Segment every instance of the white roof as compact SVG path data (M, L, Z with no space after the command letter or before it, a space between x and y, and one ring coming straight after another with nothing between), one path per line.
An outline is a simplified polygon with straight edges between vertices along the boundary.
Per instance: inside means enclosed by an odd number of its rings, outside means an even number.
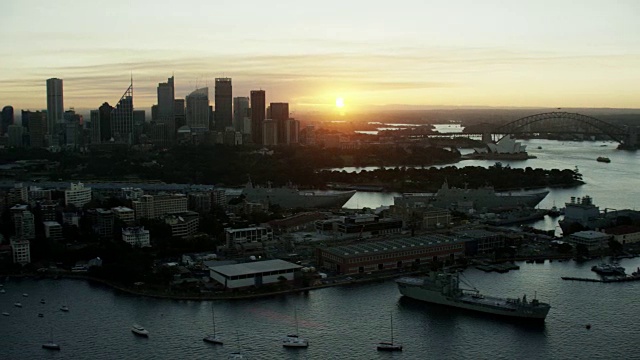
M211 270L226 276L232 276L245 275L265 272L274 271L294 269L302 268L302 266L279 259L274 260L260 261L244 263L240 264L219 266L212 269Z

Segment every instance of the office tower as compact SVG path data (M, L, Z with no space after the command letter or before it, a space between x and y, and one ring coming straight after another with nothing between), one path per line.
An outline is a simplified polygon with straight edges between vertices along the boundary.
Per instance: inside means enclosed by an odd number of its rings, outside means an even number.
M57 135L60 125L65 123L63 116L64 112L63 95L63 79L52 78L46 80L47 94L47 133L50 135Z
M261 144L269 146L277 145L277 126L275 121L271 119L265 119L263 122L263 127L262 131L263 137Z
M285 144L289 145L294 144L299 144L299 136L300 126L299 121L292 118L285 120Z
M9 125L8 130L8 145L11 147L23 147L24 145L23 139L24 135L24 130L26 129L22 126L13 124L15 125Z
M132 145L133 143L134 128L133 109L133 87L132 82L111 112L110 116L111 136L116 143Z
M100 143L109 142L112 136L111 127L111 114L114 108L106 102L98 108L99 113L99 117L100 121L99 120Z
M36 148L41 148L46 147L45 136L46 138L47 120L46 113L39 111L31 112L33 111L26 111L22 110L21 114L23 124L27 124L24 129L29 133L29 144L24 144L31 147Z
M2 109L1 116L0 127L1 135L7 134L8 130L8 126L14 124L14 110L12 106L6 106Z
M175 99L174 104L175 129L178 129L186 124L185 102L185 100L183 99Z
M80 133L82 118L82 116L76 113L74 109L71 109L64 112L63 116L65 121L61 125L61 138L59 139L61 144L67 146L73 147L78 146L81 138Z
M101 142L100 129L101 122L100 115L100 110L90 110L91 133L91 143L95 144L99 144Z
M266 99L264 90L253 90L250 92L251 104L251 129L252 139L255 144L262 144L263 136L263 124L262 124L265 119L265 113Z
M168 79L166 83L159 83L157 89L157 106L158 104L157 113L157 120L163 121L164 120L172 119L174 115L175 97L174 80L173 76Z
M186 124L191 128L192 132L196 132L200 133L209 131L209 116L210 114L208 92L208 87L197 89L193 91L193 92L186 96Z
M249 112L249 97L235 97L233 105L234 120L234 127L236 131L244 132L244 118L248 116Z
M215 78L215 127L217 131L223 131L228 127L233 126L232 119L233 119L232 108L232 85L231 78Z
M289 117L289 103L270 103L270 118L275 121L276 125L277 137L277 144L286 144L286 128L285 124Z

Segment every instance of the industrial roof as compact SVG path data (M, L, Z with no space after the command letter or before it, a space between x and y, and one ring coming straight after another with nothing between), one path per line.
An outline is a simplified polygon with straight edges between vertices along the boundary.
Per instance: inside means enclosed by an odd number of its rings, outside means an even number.
M456 243L463 240L454 237L437 234L424 235L412 237L400 238L376 242L355 244L333 247L324 250L330 253L343 257L360 256L364 254L375 254L398 251L404 249L419 247L428 247L440 244Z
M296 269L302 268L302 266L279 259L274 260L258 261L232 265L226 265L210 268L211 270L226 276L232 276L245 275L266 272L283 270Z

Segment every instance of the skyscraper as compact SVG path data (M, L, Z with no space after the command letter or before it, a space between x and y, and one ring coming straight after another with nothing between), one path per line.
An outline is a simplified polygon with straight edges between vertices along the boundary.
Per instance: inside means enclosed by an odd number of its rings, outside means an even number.
M252 139L255 144L262 144L263 136L263 124L262 124L265 119L265 114L266 98L264 90L253 90L250 92L251 102L251 131Z
M59 124L64 124L63 81L64 80L56 78L51 78L46 80L47 94L47 134L52 135L57 135L59 128Z
M159 83L157 89L157 102L158 106L157 115L158 118L153 120L159 120L161 121L171 119L174 117L174 105L175 97L174 78L173 76L168 79L166 83Z
M270 118L274 120L276 124L277 138L277 144L286 144L286 134L287 132L285 124L289 117L289 103L270 103Z
M116 143L133 145L134 132L133 105L133 86L132 82L111 112L110 116L111 136Z
M2 135L7 134L8 130L8 126L14 124L14 110L12 106L6 106L2 109L1 116L0 127L1 133Z
M217 131L224 131L225 128L233 126L232 119L233 119L232 110L232 85L231 78L215 78L215 127Z
M102 143L110 141L112 136L111 125L111 114L114 109L109 103L106 102L98 108L99 114L99 135L100 137L98 143Z
M22 110L21 114L22 116L22 122L29 135L28 139L29 143L25 145L35 148L42 148L46 146L45 138L47 122L46 124L46 113L39 111L34 111L36 112Z
M248 116L249 106L249 97L235 97L234 100L233 106L234 120L234 124L235 130L244 133L244 118Z
M200 133L209 131L209 113L210 115L208 92L208 87L197 89L193 91L193 92L186 96L186 124L190 127L192 131Z

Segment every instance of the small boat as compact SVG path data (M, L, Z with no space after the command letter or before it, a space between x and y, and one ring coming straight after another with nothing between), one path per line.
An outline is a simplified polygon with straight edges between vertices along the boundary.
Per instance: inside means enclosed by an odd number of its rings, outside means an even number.
M295 334L291 334L282 339L282 343L283 347L292 348L304 348L308 347L308 340L300 337L299 338L298 333L297 308L295 311L295 320L296 330Z
M0 289L0 293L4 294L5 293L6 293L5 289Z
M236 333L237 341L237 351L233 352L228 355L227 359L232 360L240 360L244 359L244 357L241 352L241 348L240 344L239 335L240 334Z
M64 312L68 312L69 310L69 309L66 305L62 305L60 309L60 310Z
M20 307L21 309L22 305L20 302L15 302L14 305L16 307Z
M50 332L50 340L42 345L42 348L50 350L60 350L60 348L59 344L55 343L53 340L52 329Z
M212 315L213 329L213 333L208 335L203 338L203 341L208 342L213 344L217 344L222 345L223 343L222 339L220 337L216 335L215 320L215 316L213 306L213 302L212 305Z
M43 313L39 313L38 316L39 317L43 318L42 317L44 316Z
M46 303L44 299L41 299L40 302L41 304L45 304Z
M2 315L4 316L8 316L11 315L7 312L2 312Z
M599 162L610 163L611 161L608 157L604 157L602 156L595 159Z
M143 327L139 325L135 324L134 324L131 329L132 332L138 336L147 337L149 336L149 331L147 330Z
M23 293L22 296L24 297L28 297L28 294L27 293Z
M390 342L379 342L377 346L377 350L380 351L402 351L403 348L401 344L394 343L393 334L393 323L392 314L391 317L391 321L390 325L391 333L391 338Z

